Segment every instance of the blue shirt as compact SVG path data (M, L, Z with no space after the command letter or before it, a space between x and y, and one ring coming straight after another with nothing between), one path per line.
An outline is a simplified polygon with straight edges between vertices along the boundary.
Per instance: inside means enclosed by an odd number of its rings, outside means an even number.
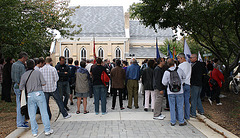
M21 77L25 72L26 71L25 66L22 62L18 60L19 61L15 62L12 66L11 75L12 80L14 83L18 83L19 85L21 78Z
M139 80L140 78L140 66L137 64L133 64L127 68L126 76L128 80Z

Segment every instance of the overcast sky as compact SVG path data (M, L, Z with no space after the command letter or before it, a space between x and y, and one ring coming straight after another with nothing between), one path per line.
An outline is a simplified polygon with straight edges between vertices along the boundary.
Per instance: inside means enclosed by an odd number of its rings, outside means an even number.
M140 2L140 0L70 0L70 6L79 6L77 5L84 6L123 6L124 8L124 12L126 12L131 4L134 2L137 3L135 2Z

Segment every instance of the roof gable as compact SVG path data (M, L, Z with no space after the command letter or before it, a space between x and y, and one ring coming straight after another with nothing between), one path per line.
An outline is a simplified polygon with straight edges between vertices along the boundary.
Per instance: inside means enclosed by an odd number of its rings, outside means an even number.
M76 9L75 14L74 16L70 17L70 20L75 24L81 24L82 32L76 36L81 37L125 37L124 18L123 7L121 6L82 6L78 9Z

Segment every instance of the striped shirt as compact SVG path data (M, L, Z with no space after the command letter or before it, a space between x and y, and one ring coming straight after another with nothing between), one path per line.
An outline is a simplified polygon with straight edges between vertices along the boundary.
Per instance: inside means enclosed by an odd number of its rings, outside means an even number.
M56 90L57 86L57 82L59 79L59 77L56 69L50 65L48 64L44 65L40 70L41 74L42 73L44 80L45 78L46 84L47 85L43 86L43 91L46 92L54 92Z

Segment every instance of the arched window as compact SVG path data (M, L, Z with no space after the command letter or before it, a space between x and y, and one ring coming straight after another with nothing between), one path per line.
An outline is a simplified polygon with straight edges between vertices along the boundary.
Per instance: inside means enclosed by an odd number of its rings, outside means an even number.
M87 56L87 52L85 47L83 47L80 51L80 61L85 60L86 60Z
M98 57L103 59L104 55L104 52L102 47L101 46L98 50Z
M115 58L117 59L121 59L121 50L118 46L115 51Z
M66 59L66 63L68 63L68 60L70 56L70 50L67 48L65 48L64 51L64 56Z

